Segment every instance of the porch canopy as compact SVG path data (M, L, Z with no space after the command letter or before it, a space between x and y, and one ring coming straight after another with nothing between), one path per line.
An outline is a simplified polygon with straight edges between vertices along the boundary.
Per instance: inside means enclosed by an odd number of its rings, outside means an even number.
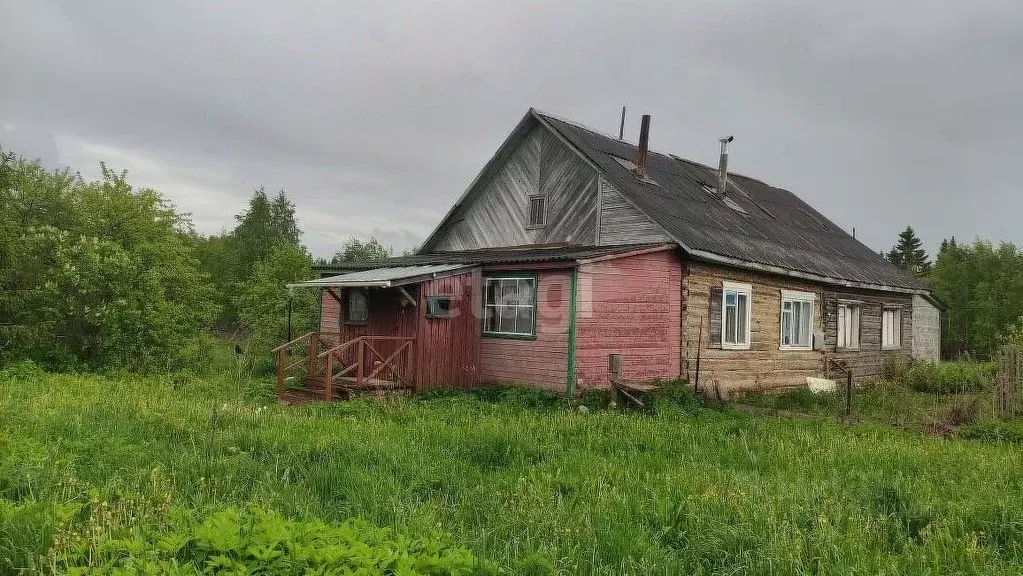
M335 288L339 287L360 288L387 288L419 283L425 281L453 274L457 272L472 267L465 264L436 264L428 265L394 266L368 269L291 284L287 284L289 288Z

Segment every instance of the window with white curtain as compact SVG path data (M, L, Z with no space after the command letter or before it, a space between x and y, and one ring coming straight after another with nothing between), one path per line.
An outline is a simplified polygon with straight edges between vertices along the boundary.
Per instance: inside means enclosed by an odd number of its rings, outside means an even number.
M901 340L902 308L886 308L883 309L882 322L882 348L900 348L902 344Z
M857 303L839 303L837 311L837 348L842 349L858 349L860 342L860 305Z
M782 290L781 324L781 335L780 340L782 349L807 350L812 349L813 307L815 297L814 293L786 290Z
M530 338L535 336L536 318L536 276L531 275L511 275L485 278L484 293L484 322L483 331L485 335L515 338Z
M748 284L743 284L724 282L722 293L722 348L748 349L750 345L750 323L752 286Z

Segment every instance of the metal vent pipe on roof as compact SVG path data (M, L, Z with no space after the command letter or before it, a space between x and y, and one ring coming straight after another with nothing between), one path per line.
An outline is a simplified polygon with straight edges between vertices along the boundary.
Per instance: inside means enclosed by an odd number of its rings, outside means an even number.
M734 140L734 136L729 136L726 138L721 138L719 141L721 145L718 172L718 182L717 189L719 194L724 198L727 194L727 169L728 159L727 144Z
M642 174L646 174L646 161L648 149L648 144L650 121L651 116L647 114L642 115L640 133L636 159L635 163L637 171Z

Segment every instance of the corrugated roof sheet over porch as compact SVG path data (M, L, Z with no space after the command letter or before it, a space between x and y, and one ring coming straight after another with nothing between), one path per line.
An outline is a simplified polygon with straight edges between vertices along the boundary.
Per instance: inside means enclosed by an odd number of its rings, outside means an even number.
M444 264L442 265L420 265L385 267L381 267L311 280L304 282L287 285L291 287L381 287L385 288L417 283L447 275L469 267L464 264Z

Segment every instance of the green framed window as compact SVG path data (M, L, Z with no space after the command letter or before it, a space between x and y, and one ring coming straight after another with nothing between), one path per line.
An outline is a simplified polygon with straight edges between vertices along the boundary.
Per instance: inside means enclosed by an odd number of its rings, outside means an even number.
M535 339L536 329L536 307L537 279L535 274L507 273L484 276L484 305L483 332L486 336Z
M426 314L428 318L437 318L442 319L451 318L453 314L453 304L451 296L441 295L436 296L429 296L427 299L427 307Z

